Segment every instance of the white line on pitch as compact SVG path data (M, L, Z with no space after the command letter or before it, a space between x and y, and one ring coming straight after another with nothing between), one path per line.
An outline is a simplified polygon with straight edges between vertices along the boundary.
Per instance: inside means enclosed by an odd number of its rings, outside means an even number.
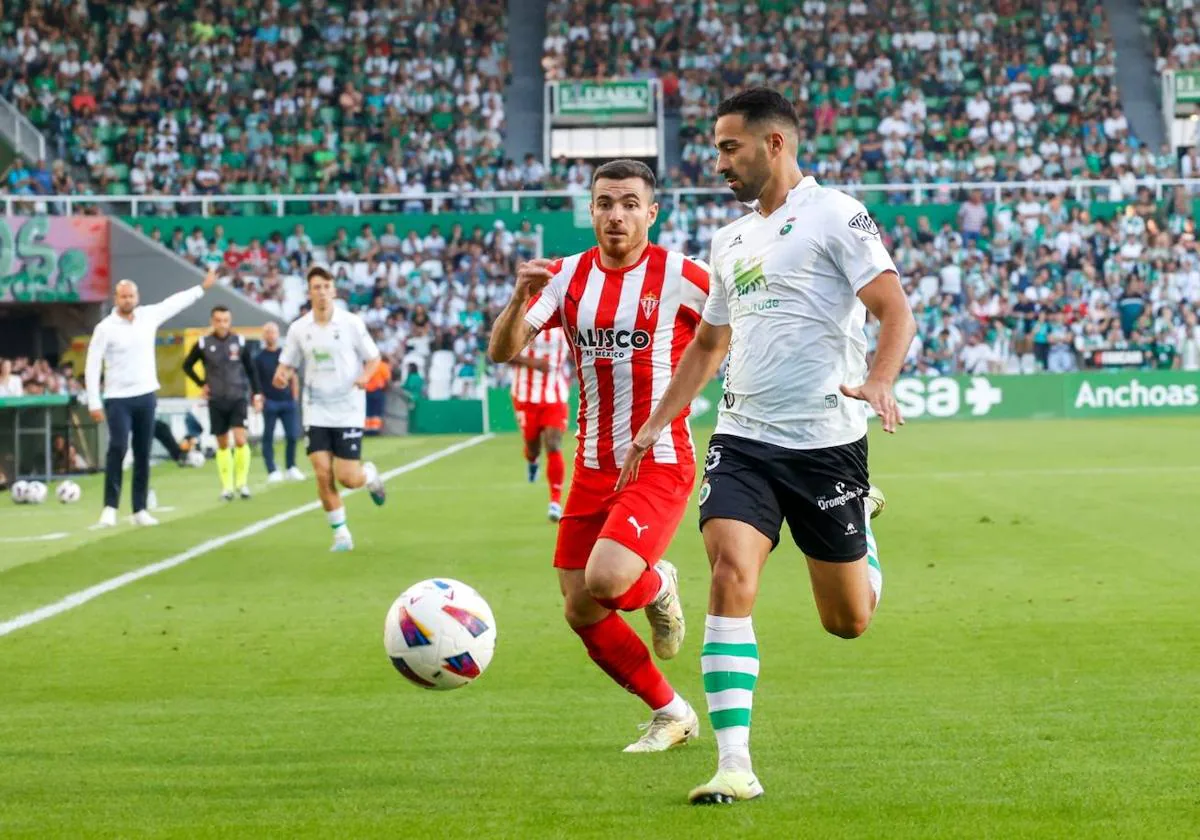
M1183 465L1175 466L1109 467L1024 469L1010 470L974 470L968 471L880 473L871 475L873 479L887 480L898 479L982 478L999 477L1029 477L1129 475L1161 473L1200 472L1200 465Z
M320 501L314 501L259 521L229 534L203 542L181 553L155 563L136 569L74 593L52 603L0 623L0 637L44 621L80 606L96 598L144 578L175 567L234 542L260 533L276 525L320 508ZM381 477L386 480L413 471L490 439L494 435L484 434L450 446L383 473ZM343 491L342 496L358 491Z
M28 542L51 541L62 539L70 535L66 532L56 532L41 535L18 537L6 537L0 538L0 543L23 543Z

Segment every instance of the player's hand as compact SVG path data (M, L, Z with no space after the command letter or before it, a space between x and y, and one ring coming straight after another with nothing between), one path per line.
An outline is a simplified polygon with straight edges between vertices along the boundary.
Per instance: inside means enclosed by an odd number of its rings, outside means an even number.
M368 385L370 381L370 377L364 375L357 378L354 382L354 386L361 389L366 390Z
M202 288L206 291L212 288L215 284L217 280L217 272L215 267L210 267L206 273L205 277L202 283Z
M548 269L552 260L538 258L524 262L519 265L515 290L516 294L528 299L538 294L547 284L554 274Z
M642 459L648 450L654 445L662 431L651 428L648 424L642 427L635 436L626 454L619 477L614 489L619 491L637 479Z
M211 390L210 385L206 384L201 387L202 396L206 399L211 399Z
M104 413L103 409L93 409L89 411L90 418L95 422L100 424L104 419Z
M541 358L533 361L531 367L535 370L544 374L549 373L550 369L549 359Z
M868 402L881 420L883 430L888 433L894 433L898 427L905 422L900 413L891 385L886 385L869 379L863 385L855 387L844 384L840 386L841 393L847 397Z
M289 383L290 377L290 373L278 367L271 381L276 388L285 388Z
M259 394L255 394L252 399L252 403L255 410L259 412L262 412L264 404L264 400L263 395Z

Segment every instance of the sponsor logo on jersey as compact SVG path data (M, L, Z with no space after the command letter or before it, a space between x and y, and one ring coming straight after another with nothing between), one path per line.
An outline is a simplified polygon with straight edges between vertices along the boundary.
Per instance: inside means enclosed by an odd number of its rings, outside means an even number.
M865 212L860 212L853 217L848 223L849 227L877 237L879 233L878 227L871 217Z
M762 265L762 257L751 261L735 260L733 270L733 281L736 294L740 297L756 291L765 291L767 287L767 282Z
M849 501L862 495L863 491L861 488L854 488L846 489L844 482L838 482L835 486L835 495L830 497L822 496L817 497L817 504L820 510L825 511L832 508L844 506Z
M645 330L621 330L610 328L596 328L581 330L572 329L572 341L581 351L600 358L623 358L627 350L643 350L651 345L651 334Z

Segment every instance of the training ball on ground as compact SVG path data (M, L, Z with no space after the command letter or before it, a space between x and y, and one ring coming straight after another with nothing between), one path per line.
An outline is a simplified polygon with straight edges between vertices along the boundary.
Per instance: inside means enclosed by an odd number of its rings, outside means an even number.
M397 671L412 683L425 688L440 690L459 688L476 680L490 664L496 640L496 623L490 607L481 595L468 585L448 578L435 578L415 584L398 597L389 609L385 623L384 642L387 653Z
M194 468L201 468L205 463L205 456L198 448L194 448L185 455L187 465Z
M22 504L26 503L29 490L29 482L18 480L11 485L10 492L12 500L15 504Z
M81 489L77 483L69 480L66 480L59 483L56 489L56 496L59 501L64 504L71 504L79 501L81 494Z
M26 492L25 501L30 504L41 504L46 500L48 491L46 485L39 481L30 481Z

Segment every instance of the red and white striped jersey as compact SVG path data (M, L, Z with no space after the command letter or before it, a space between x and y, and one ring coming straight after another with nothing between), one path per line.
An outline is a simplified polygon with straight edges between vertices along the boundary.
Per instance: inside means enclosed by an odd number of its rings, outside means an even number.
M706 265L651 243L638 263L626 269L608 269L601 266L598 247L554 262L550 267L555 276L529 306L525 319L531 327L563 326L570 341L580 386L577 463L592 469L619 470L632 439L663 395L683 353L697 329L709 289L709 273ZM645 459L661 464L694 465L695 456L685 411L667 427Z
M521 353L521 357L534 360L545 359L550 364L548 373L522 366L515 367L511 390L512 397L517 403L530 404L563 403L567 401L569 391L566 373L566 358L569 351L568 340L563 329L556 327L541 331L532 344Z

